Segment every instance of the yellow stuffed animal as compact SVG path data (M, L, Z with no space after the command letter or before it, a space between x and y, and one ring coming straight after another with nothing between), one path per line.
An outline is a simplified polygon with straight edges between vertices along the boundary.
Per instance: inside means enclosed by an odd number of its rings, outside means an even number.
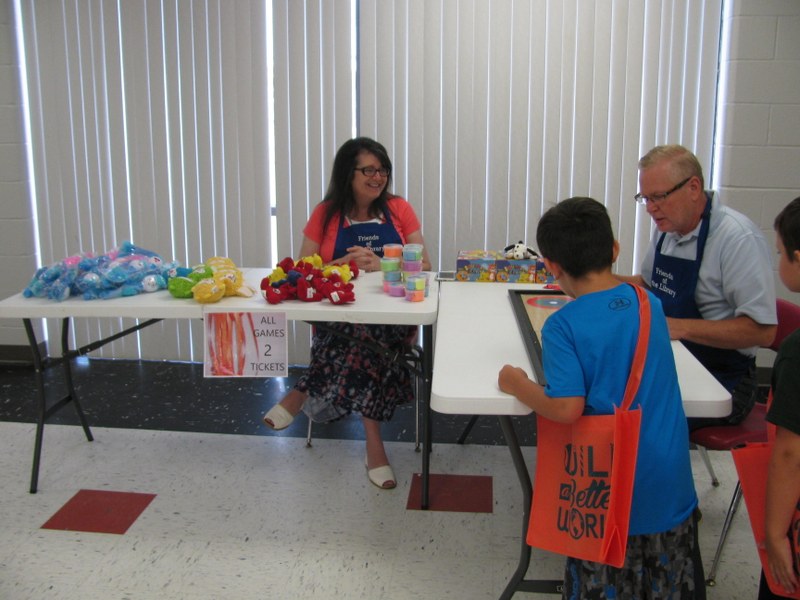
M274 283L279 282L286 279L287 275L285 271L282 267L279 266L273 269L268 278L270 283Z
M230 258L216 256L207 260L205 264L212 270L214 280L224 288L224 296L237 296L250 297L256 292L251 287L245 284L243 275Z
M198 282L192 289L192 294L195 300L199 303L215 303L225 296L225 285L218 283L214 278L207 278Z
M225 296L237 296L250 297L255 293L252 288L245 284L242 272L236 268L224 268L214 272L214 278L218 283L222 283L225 288Z
M341 279L342 283L347 283L352 277L352 273L350 269L349 265L330 265L321 270L324 277L329 278L335 273L338 273Z
M313 268L322 269L324 264L322 258L317 254L309 256L303 257L297 262L305 262L311 264Z
M224 297L237 295L250 298L255 292L251 287L245 284L243 275L230 258L215 256L205 261L205 263L195 268L196 273L202 268L206 270L205 276L191 287L191 294L198 303L212 303L217 302Z

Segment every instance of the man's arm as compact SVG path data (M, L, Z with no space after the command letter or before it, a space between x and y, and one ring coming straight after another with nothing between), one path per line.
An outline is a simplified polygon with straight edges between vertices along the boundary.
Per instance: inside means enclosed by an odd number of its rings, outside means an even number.
M685 340L721 349L737 349L758 346L763 347L768 346L772 343L777 329L777 325L761 325L745 315L728 319L716 320L667 318L667 321L671 339L678 340Z

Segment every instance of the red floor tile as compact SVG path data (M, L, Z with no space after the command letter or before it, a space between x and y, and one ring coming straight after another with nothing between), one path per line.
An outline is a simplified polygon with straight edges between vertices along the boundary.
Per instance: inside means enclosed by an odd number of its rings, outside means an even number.
M155 494L89 490L80 490L41 527L45 529L92 532L118 534L124 534L155 497Z
M453 475L447 474L429 474L429 510L460 512L492 513L493 509L492 476ZM421 506L421 495L422 483L421 474L415 473L412 478L407 506L407 510L419 510Z

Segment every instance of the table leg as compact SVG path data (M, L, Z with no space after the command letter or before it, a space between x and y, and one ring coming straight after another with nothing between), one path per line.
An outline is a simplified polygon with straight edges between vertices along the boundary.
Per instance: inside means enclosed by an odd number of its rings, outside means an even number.
M466 439L474 426L477 422L479 415L473 415L470 419L467 425L458 439L457 444L461 445L465 444Z
M38 488L38 477L43 439L44 428L44 424L46 416L46 400L42 359L30 319L24 319L24 324L32 354L39 398L39 406L35 440L33 461L30 485L30 493L36 493Z
M88 441L94 439L74 388L71 367L72 358L84 355L109 343L156 323L162 319L149 319L107 337L73 350L69 349L69 317L63 319L61 337L62 357L42 357L30 319L23 319L24 325L31 349L39 395L39 406L30 489L30 493L36 493L38 485L38 478L43 441L44 426L47 420L67 404L73 404ZM44 374L46 370L63 362L66 391L66 395L48 408L45 390Z
M24 319L24 325L31 349L39 397L39 405L30 488L30 493L36 493L38 489L38 477L40 468L44 429L47 419L71 401L74 406L88 441L93 441L93 436L74 389L71 370L71 359L73 354L68 345L69 317L62 320L62 356L54 361L43 357L40 352L34 330L30 319ZM59 363L63 363L66 390L66 394L49 409L47 405L44 376L46 369Z
M69 345L69 317L62 320L62 348L63 370L67 392L67 398L72 401L88 441L94 441L87 419L83 411L74 387L71 368L71 351Z
M424 325L423 330L423 337L422 341L423 353L422 359L423 365L422 397L424 401L423 418L423 440L422 463L422 495L420 507L426 511L429 507L429 486L430 458L432 439L432 431L431 422L432 414L430 402L433 364L433 325Z
M523 493L523 512L520 557L517 568L500 597L501 600L509 600L517 591L552 594L560 594L564 583L560 580L526 580L525 576L529 568L531 549L526 542L526 538L530 515L532 496L532 485L513 424L510 415L497 416L508 446Z

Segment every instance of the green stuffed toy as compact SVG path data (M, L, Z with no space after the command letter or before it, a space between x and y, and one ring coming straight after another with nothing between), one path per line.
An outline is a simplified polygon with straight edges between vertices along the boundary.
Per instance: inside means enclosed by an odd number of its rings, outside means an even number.
M175 277L171 277L168 282L168 290L173 297L178 298L193 298L192 290L197 283L204 279L213 277L213 273L211 267L205 264L201 264L189 269L184 268L177 273Z

